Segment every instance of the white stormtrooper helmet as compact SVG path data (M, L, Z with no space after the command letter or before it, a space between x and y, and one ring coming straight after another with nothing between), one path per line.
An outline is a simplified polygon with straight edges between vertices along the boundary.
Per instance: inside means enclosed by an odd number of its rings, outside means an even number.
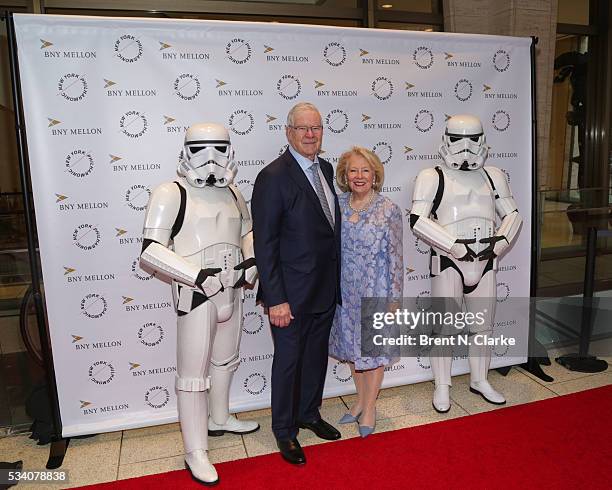
M455 115L448 119L445 133L442 138L443 142L439 148L439 152L448 167L455 170L475 170L483 167L488 154L488 147L481 122L478 117L471 115Z
M185 177L189 184L195 187L202 187L209 185L220 187L225 187L232 183L237 171L237 167L234 161L234 151L231 145L228 131L224 126L213 123L200 123L191 126L186 132L183 152L178 167L178 174Z

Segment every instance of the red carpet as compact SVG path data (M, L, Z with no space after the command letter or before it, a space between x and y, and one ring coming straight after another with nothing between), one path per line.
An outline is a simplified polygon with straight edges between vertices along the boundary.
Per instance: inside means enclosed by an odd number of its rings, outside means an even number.
M302 467L294 467L282 461L278 453L217 464L220 482L216 488L281 489L302 488L312 490L348 488L353 489L392 488L519 489L546 488L560 489L577 488L599 489L612 488L612 385L579 393L462 418L384 433L377 433L363 440L359 438L304 448L308 463ZM100 489L164 489L203 488L192 481L187 471L183 470L86 487Z

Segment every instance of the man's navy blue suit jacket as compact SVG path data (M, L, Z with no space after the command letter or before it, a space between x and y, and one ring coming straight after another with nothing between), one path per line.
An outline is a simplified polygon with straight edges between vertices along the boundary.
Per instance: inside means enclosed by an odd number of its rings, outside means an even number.
M334 302L341 303L340 281L341 219L338 201L333 184L333 169L330 163L319 158L321 170L334 196L335 208L335 229L332 229L326 218L316 193L305 174L288 149L278 158L264 168L256 178L251 203L253 224L255 255L259 276L259 286L257 297L266 306L274 306L285 302L289 303L293 315L311 314L327 311Z

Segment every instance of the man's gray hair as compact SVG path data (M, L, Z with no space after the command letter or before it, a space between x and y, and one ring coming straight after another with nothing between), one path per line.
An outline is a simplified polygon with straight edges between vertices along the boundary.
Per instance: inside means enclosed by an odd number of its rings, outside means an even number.
M307 102L300 102L293 106L289 112L287 116L287 126L293 126L295 117L295 114L301 111L314 111L318 113L320 118L320 112L314 104Z

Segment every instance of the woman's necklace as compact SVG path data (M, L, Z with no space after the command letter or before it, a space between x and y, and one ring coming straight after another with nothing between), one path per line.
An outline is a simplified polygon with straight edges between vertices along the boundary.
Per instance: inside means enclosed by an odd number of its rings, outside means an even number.
M369 209L374 199L376 193L371 188L370 195L365 204L360 208L355 208L353 205L353 194L352 191L349 197L348 204L349 208L354 212L349 218L349 222L355 223L359 221L359 213L363 212Z

